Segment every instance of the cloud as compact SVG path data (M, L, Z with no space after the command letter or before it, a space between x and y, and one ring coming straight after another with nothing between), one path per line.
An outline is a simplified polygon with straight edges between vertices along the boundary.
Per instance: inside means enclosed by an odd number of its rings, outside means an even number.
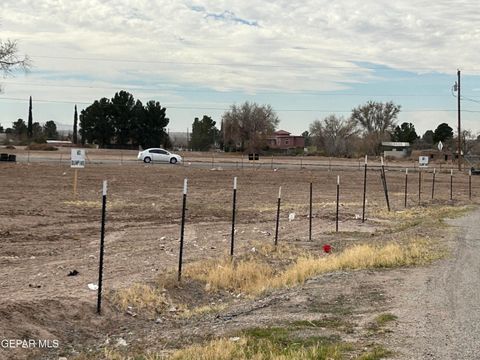
M399 70L451 72L458 66L477 70L477 52L480 35L477 29L477 4L473 1L465 1L462 6L452 7L451 2L443 0L432 2L412 0L388 3L369 0L305 1L297 3L281 0L274 3L246 1L198 1L185 3L180 1L111 1L89 0L70 1L48 0L30 1L4 0L0 6L4 36L20 39L21 49L30 54L39 70L83 71L105 81L131 74L138 70L147 70L153 78L220 89L239 89L251 92L260 89L301 90L340 90L350 81L367 81L372 71L357 65L362 62L378 64ZM109 63L99 61L43 60L35 55L44 55L118 60L169 61L171 65L163 64L113 61Z

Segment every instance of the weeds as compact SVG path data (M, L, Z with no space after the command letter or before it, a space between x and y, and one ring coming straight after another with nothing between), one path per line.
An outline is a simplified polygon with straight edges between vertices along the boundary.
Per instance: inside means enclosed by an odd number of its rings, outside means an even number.
M128 288L121 289L113 293L110 300L113 304L123 311L125 311L130 308L136 311L142 311L149 314L157 314L161 313L170 305L170 301L162 291L149 285L139 284L135 284Z

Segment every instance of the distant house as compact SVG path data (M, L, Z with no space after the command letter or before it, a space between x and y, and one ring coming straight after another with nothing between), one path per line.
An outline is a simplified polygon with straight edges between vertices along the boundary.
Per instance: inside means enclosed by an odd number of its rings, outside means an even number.
M268 146L272 149L279 149L284 150L300 148L304 149L305 145L305 140L303 136L298 136L292 135L288 131L280 130L273 133L273 135L267 138Z
M411 147L409 142L382 142L382 149L384 156L385 157L400 158L404 158L410 156L411 152Z

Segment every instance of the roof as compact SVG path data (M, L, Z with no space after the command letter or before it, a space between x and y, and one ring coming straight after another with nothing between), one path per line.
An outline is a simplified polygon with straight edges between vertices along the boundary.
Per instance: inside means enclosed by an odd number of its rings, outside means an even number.
M276 135L290 135L291 133L284 130L279 130L273 133Z
M402 147L409 147L410 145L410 143L408 142L382 142L382 146Z

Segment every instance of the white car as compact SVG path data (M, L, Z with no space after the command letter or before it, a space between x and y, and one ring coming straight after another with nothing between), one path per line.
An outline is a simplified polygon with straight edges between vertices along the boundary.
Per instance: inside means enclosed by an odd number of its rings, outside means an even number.
M182 161L182 157L176 154L171 153L164 149L160 148L150 148L143 151L139 152L137 159L144 161L145 163L149 163L153 161L157 162L168 162L172 164L181 163Z

